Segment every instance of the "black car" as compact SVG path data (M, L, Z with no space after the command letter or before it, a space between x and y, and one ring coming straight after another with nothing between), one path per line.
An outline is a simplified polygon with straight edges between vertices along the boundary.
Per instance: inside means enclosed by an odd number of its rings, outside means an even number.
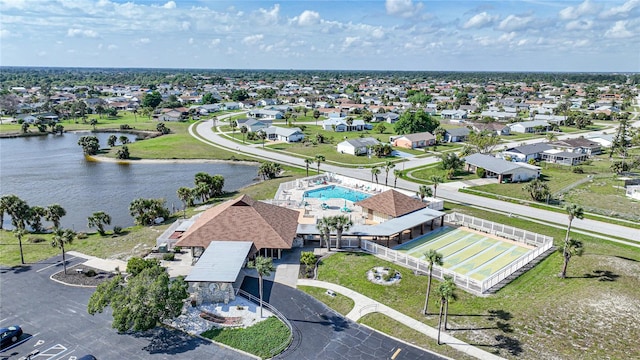
M0 328L0 347L4 347L11 344L17 342L23 333L22 329L17 325L12 325L14 326L4 327Z
M97 360L94 356L89 354L90 355L85 355L77 359L78 360Z

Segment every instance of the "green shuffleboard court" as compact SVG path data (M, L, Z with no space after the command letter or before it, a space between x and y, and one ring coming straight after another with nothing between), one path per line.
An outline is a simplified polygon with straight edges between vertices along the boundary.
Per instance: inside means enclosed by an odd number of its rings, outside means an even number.
M444 226L409 242L395 247L394 250L424 260L424 253L430 249L434 249L443 255L443 267L476 280L482 281L527 253L532 250L524 246L510 241L504 241L460 228Z

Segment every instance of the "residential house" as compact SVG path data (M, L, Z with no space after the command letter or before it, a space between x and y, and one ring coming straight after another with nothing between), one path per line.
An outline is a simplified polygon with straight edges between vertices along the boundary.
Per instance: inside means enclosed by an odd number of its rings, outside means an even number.
M176 110L172 110L164 112L160 114L154 115L154 116L157 120L162 122L167 121L182 121L184 120L182 112Z
M565 116L558 115L554 115L536 114L533 119L533 120L538 121L545 121L551 124L560 125L564 125L566 120Z
M511 120L517 118L517 113L508 112L502 111L498 111L486 110L481 112L481 116L482 118L487 117L492 118L498 121L506 121Z
M573 139L568 139L553 141L548 144L555 149L556 149L573 153L592 155L596 155L602 152L600 144L591 140L583 138L571 138Z
M538 133L545 132L551 129L551 125L547 121L539 120L533 120L531 121L526 121L513 123L509 124L510 130L511 132L522 133Z
M463 110L442 110L441 115L442 119L448 119L459 120L466 119L467 116L467 112Z
M540 177L540 167L535 166L522 162L514 162L508 161L484 154L476 153L463 158L466 170L471 172L475 172L480 168L485 169L485 176L489 178L497 178L499 183L508 182L518 182L527 181Z
M39 122L39 120L36 116L28 114L21 114L16 116L16 118L19 122L21 120L23 123L32 124Z
M256 106L260 106L262 107L276 105L278 104L276 99L261 99L256 102Z
M249 111L248 115L254 117L258 119L269 119L267 120L283 119L284 117L283 113L281 111L275 110L255 109L257 110L253 110Z
M470 124L473 130L479 133L485 132L501 136L510 134L510 129L507 125L495 122L489 123L476 123Z
M236 102L225 102L221 104L221 108L225 110L239 110L240 108L240 104Z
M368 137L362 138L348 139L337 144L337 151L344 154L359 155L364 155L368 154L369 148L376 145L381 144L376 138Z
M422 148L434 145L436 140L434 135L428 132L422 132L420 133L406 134L394 138L392 144L397 147L402 147L410 149L418 148Z
M601 134L597 135L592 135L587 137L587 140L598 143L602 147L608 148L611 147L616 136L615 134Z
M372 125L367 123L363 120L359 119L353 119L349 120L346 118L330 118L323 121L322 124L322 128L325 130L332 130L337 132L354 131L372 130Z
M187 231L181 236L175 245L184 248L191 248L194 255L198 256L214 242L221 241L229 241L240 242L253 241L253 246L250 256L257 255L280 258L282 250L291 249L297 233L299 212L286 208L257 201L246 195L239 197L208 209L199 216Z
M508 161L519 162L528 162L533 159L533 160L538 161L542 159L542 153L547 150L552 149L552 147L546 143L536 143L534 144L527 144L515 147L509 148L503 151L500 155L501 158Z
M588 159L588 155L583 153L575 153L551 148L553 149L545 150L542 154L542 160L546 162L570 166L575 166L580 164Z
M470 133L469 129L465 127L458 127L460 128L445 129L444 139L442 139L446 142L462 142L466 140Z
M279 127L275 126L270 126L263 130L266 134L268 139L272 141L297 142L304 140L304 134L301 129L296 127L292 128Z
M373 114L372 122L386 122L392 124L398 121L399 117L401 117L397 114L392 112L388 112L386 113L379 113Z
M247 127L249 132L256 132L267 128L272 126L272 121L268 120L260 120L252 118L245 118L236 120L238 129L239 129L243 126Z

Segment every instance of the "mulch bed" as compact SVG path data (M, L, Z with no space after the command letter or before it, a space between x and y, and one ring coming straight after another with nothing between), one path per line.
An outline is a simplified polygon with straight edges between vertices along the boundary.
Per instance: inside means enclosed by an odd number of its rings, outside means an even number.
M93 286L97 286L101 283L111 279L116 275L114 273L82 265L76 265L71 267L67 267L67 274L65 274L63 270L51 276L56 280L70 285ZM90 270L94 271L96 275L94 276L90 276ZM75 269L82 269L82 272L79 272Z

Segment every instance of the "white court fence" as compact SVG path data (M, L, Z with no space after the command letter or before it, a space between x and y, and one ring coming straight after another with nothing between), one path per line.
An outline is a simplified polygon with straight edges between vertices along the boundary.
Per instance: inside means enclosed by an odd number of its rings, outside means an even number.
M553 246L553 238L524 230L458 213L452 213L445 216L445 222L455 225L464 226L479 231L505 238L535 247L534 248L487 278L483 280L477 280L438 266L433 266L433 277L443 281L445 275L452 277L457 286L469 292L480 295L498 284L521 268L547 251ZM419 272L428 273L429 263L425 261L388 248L370 241L362 240L362 249L382 258Z

